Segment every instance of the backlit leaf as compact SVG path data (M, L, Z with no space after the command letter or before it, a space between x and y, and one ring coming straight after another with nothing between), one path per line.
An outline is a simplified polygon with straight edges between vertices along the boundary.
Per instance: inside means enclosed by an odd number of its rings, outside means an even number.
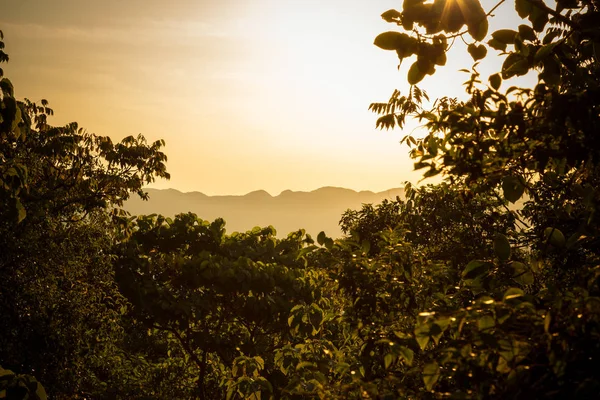
M490 84L493 89L498 90L501 84L502 80L501 75L497 73L490 76L489 79Z
M419 68L418 62L414 62L411 66L408 72L408 83L412 85L414 85L418 83L425 77L426 73Z
M436 383L439 379L440 375L440 368L438 364L434 360L434 362L427 364L423 367L423 379L425 386L428 391L431 391Z
M560 230L556 228L549 227L544 230L544 237L545 241L546 241L554 246L561 247L565 246L566 240L566 239L564 235Z
M505 198L512 203L514 203L520 199L524 193L525 189L519 178L512 176L508 176L503 179L502 185L503 193Z

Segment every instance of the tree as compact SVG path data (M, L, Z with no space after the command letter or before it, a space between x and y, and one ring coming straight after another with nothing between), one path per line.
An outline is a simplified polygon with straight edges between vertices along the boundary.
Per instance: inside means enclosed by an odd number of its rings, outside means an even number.
M202 399L230 396L250 398L256 393L278 393L286 386L285 379L276 366L275 353L285 346L295 343L293 331L308 337L318 332L324 317L323 309L328 303L323 296L325 280L322 274L307 266L300 251L313 240L301 231L292 233L284 240L276 239L273 227L256 228L250 232L226 235L223 219L208 223L191 214L181 214L172 219L154 215L138 217L129 221L128 236L123 239L117 263L117 278L122 292L132 304L132 316L143 324L150 334L167 334L170 339L167 349L170 356L183 359L197 386L186 395Z
M0 332L0 361L3 366L19 373L32 374L44 382L51 396L58 398L98 395L122 367L119 346L123 338L120 318L127 304L118 291L114 279L111 251L116 230L111 218L119 214L118 207L133 192L145 197L142 187L157 177L169 178L165 168L166 155L161 151L164 141L147 144L142 136L127 138L116 144L110 138L88 133L73 123L60 127L51 127L46 120L53 113L44 99L39 104L16 100L13 86L7 78L0 79L0 209L0 316L3 328ZM9 60L2 50L0 45L0 62Z
M494 31L486 46L487 20L502 1L486 14L477 1L439 1L432 2L406 1L402 11L389 10L381 17L403 28L408 33L390 32L379 35L374 43L383 49L396 51L401 61L416 54L417 58L408 71L408 83L414 85L445 63L445 54L452 39L461 36L475 62L465 88L470 99L463 101L447 97L437 100L431 110L423 107L424 92L413 86L405 97L396 90L388 103L372 103L371 109L382 115L376 124L383 128L402 126L406 118L414 117L422 121L428 134L421 138L405 136L417 169L425 169L424 178L442 173L450 185L475 193L500 193L512 204L527 194L522 210L506 210L507 217L522 222L521 230L495 235L488 254L463 266L461 287L475 295L474 304L440 312L432 306L417 319L413 334L420 347L422 382L397 389L403 393L426 398L430 392L468 398L591 397L600 386L600 382L593 377L592 360L598 357L599 312L598 304L598 222L595 210L600 199L598 187L598 128L600 120L598 86L600 31L596 23L600 11L596 1L558 1L552 8L539 0L516 0L513 5L524 23L517 28ZM504 59L501 70L483 83L477 69L477 61L485 57L489 48L500 51ZM531 71L539 72L537 85L533 89L513 87L501 91L501 82ZM512 288L490 283L503 282L512 275ZM405 370L390 368L392 376L401 377Z

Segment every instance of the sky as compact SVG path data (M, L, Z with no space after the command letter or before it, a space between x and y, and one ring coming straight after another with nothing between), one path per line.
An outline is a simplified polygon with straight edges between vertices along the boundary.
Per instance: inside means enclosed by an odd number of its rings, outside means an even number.
M406 60L399 72L396 53L383 51L372 44L377 34L396 28L379 17L386 9L401 9L401 0L107 0L99 1L65 0L0 0L0 26L11 62L2 66L6 77L14 83L17 97L33 100L47 99L56 113L49 122L56 125L76 121L88 131L118 140L141 132L149 141L165 139L170 181L159 180L150 187L202 192L206 194L242 194L261 189L275 195L286 189L308 191L327 186L379 191L402 186L404 181L418 181L421 173L415 172L406 147L399 143L403 136L419 128L414 122L402 130L375 130L376 115L367 110L371 102L386 102L394 89L407 93L406 72L411 63ZM457 71L473 63L460 42L451 51L447 65L419 85L433 97L458 96L468 75ZM517 25L510 1L499 8L490 29ZM480 68L482 76L499 70L498 57L490 54ZM496 2L483 0L484 9L490 10Z

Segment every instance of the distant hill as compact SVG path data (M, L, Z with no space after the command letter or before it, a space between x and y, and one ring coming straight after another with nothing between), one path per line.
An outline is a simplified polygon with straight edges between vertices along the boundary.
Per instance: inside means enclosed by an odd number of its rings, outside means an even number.
M144 201L135 195L125 203L124 208L134 215L145 214L160 214L171 217L179 213L193 212L203 219L211 221L220 217L226 221L226 228L229 233L249 230L256 226L264 227L271 225L276 228L278 236L282 237L301 228L314 236L324 230L327 235L335 238L342 235L338 224L343 212L349 209L359 209L362 204L378 204L384 199L393 199L403 194L403 189L396 188L377 193L366 191L357 192L353 190L334 187L325 187L309 192L296 192L287 190L275 197L264 191L256 191L240 196L209 196L199 192L183 193L174 189L159 190L155 189L146 189L151 199Z

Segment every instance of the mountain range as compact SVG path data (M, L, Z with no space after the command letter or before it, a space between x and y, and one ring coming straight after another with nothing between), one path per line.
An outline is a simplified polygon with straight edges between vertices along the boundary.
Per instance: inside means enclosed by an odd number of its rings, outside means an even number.
M227 233L249 231L256 226L265 227L271 225L277 230L277 236L282 237L301 228L315 237L320 231L324 231L328 236L336 238L342 235L339 222L343 213L348 209L359 209L364 204L378 204L384 199L392 200L403 195L403 189L396 188L381 192L363 191L358 192L350 189L334 187L323 187L310 192L285 190L275 197L263 190L261 190L238 196L230 195L209 196L200 192L183 192L173 189L146 189L150 198L146 202L135 195L125 203L124 209L134 215L149 214L160 214L171 217L179 213L192 212L202 219L211 221L217 218L223 218L226 222Z

